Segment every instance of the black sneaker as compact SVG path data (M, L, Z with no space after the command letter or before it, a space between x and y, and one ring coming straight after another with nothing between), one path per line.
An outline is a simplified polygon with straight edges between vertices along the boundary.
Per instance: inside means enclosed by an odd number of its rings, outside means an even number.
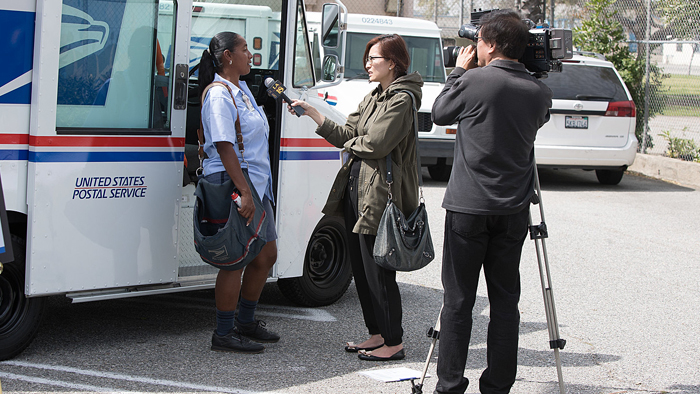
M222 336L218 335L215 330L212 339L211 350L219 351L254 354L264 352L264 346L258 343L252 342L245 338L241 337L235 329L231 329L226 335Z
M265 343L273 343L279 341L280 337L279 335L264 328L266 325L265 321L258 320L245 324L241 324L237 319L234 324L234 329L244 337L256 342Z

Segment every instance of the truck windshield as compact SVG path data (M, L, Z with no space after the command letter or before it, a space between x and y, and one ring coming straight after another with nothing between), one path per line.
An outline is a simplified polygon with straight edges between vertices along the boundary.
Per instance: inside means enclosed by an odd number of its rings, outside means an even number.
M445 74L442 56L442 51L439 38L406 36L402 36L406 43L408 48L411 61L409 73L416 71L420 74L425 82L434 82L445 83ZM363 56L367 43L377 34L356 33L348 32L346 43L346 65L345 78L351 79L367 79L368 77L364 68Z

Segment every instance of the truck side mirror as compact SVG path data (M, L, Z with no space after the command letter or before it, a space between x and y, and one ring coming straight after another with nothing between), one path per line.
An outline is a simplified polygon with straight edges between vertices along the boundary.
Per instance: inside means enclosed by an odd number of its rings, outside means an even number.
M323 5L322 16L321 42L324 47L329 48L337 48L339 41L339 5L327 3ZM326 63L324 59L324 68Z
M327 82L333 82L337 79L338 75L338 65L339 61L337 56L332 54L324 56L323 62L323 66L322 81Z

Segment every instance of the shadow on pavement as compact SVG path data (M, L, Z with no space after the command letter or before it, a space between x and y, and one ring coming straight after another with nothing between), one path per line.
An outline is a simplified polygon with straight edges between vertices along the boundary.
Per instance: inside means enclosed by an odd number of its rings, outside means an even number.
M619 192L673 192L684 191L691 192L695 189L634 173L626 173L618 185L604 185L599 183L597 179L594 171L587 171L576 169L561 169L539 168L538 171L542 190L546 190L567 192L590 191ZM427 170L423 170L424 185L427 187L445 187L447 182L436 181L431 179Z
M675 184L633 173L626 173L618 185L604 185L599 183L597 179L594 171L589 171L570 169L545 169L538 169L541 187L544 190L561 191L594 191L617 192L671 192L686 191L691 192L695 189Z

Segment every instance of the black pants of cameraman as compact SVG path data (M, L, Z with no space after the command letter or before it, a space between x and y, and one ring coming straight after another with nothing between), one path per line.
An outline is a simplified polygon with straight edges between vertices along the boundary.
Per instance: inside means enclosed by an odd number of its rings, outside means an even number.
M359 171L360 160L356 160L345 192L344 203L345 224L352 270L366 326L370 335L381 334L386 346L395 346L402 343L402 310L401 299L396 279L396 272L382 268L374 262L373 251L376 235L362 234L353 233L352 230L358 219L357 195L358 191L358 184L357 175Z
M472 215L450 211L446 213L442 276L444 291L444 302L441 319L437 373L439 379L435 393L464 393L469 383L464 374L473 322L472 311L475 303L480 271L483 265L490 306L490 318L487 337L487 367L478 381L481 394L504 394L509 392L516 378L520 313L518 307L521 292L519 266L522 248L527 232L529 209L529 205L520 212L509 215Z

